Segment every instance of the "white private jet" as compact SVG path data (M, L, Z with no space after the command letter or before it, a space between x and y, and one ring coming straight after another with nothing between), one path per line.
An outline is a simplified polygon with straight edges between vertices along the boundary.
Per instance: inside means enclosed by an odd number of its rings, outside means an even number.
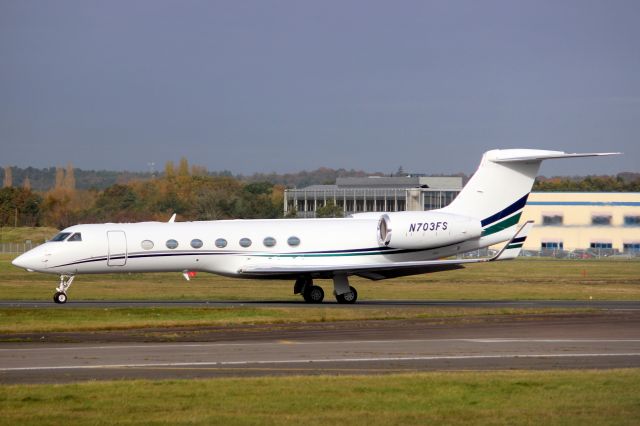
M518 222L542 160L550 159L612 155L617 153L595 153L573 154L557 151L520 149L486 151L477 171L452 203L440 210L366 213L355 214L348 218L318 219L230 220L187 222L174 222L175 214L169 222L115 223L76 225L63 230L49 241L17 257L12 263L27 270L60 275L60 283L54 296L55 303L65 303L70 285L76 275L122 272L182 272L187 280L198 270L232 277L295 280L294 293L301 294L307 303L320 303L324 298L324 289L312 283L314 278L333 279L335 297L339 303L355 303L358 291L349 285L348 276L355 275L374 280L460 268L463 264L511 259L518 255L532 225L529 221L518 228ZM477 259L443 259L507 241L504 246L494 257Z

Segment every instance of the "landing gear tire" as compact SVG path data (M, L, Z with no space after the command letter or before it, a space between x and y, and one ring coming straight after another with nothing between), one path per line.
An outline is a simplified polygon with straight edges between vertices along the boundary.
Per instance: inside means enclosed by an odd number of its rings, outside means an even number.
M339 304L353 304L356 302L357 298L357 292L355 288L351 286L349 287L351 292L344 293L340 295L335 295L336 299Z
M67 295L65 293L61 292L56 292L53 297L54 302L58 304L62 304L66 303L67 299Z
M322 302L324 298L324 292L322 288L318 286L313 285L308 288L303 294L303 299L304 297L305 302L317 304Z
M74 275L60 275L60 285L56 288L56 292L53 297L54 302L58 304L63 304L67 302L68 298L67 294L68 290L72 283L75 277Z

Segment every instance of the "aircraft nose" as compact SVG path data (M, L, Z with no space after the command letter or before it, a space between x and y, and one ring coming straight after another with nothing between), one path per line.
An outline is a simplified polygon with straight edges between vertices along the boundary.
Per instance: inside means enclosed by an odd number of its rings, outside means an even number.
M14 266L28 270L28 271L33 270L38 268L37 260L33 253L28 252L19 256L12 261L12 263Z
M17 267L26 269L25 262L25 258L24 254L19 256L12 261L12 264Z

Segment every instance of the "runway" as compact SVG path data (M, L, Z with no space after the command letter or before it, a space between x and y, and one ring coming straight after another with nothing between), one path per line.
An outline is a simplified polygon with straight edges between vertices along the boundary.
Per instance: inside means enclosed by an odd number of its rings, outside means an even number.
M198 342L146 343L134 342L88 343L5 343L0 346L0 383L62 382L82 380L139 378L160 379L305 374L381 374L390 372L465 369L505 369L608 368L640 367L640 313L633 310L587 314L532 316L506 316L476 322L419 320L373 321L227 328L219 333L203 334Z
M94 301L72 300L62 305L55 304L52 300L42 301L0 301L0 308L49 308L53 307L61 309L82 308L122 308L191 307L281 307L294 308L325 307L342 309L349 308L392 308L415 307L447 307L470 308L585 308L612 310L640 310L640 301L611 301L589 300L446 300L367 300L359 301L355 304L346 306L329 299L321 304L308 304L301 301L238 301L200 300L148 301L125 300L109 301Z

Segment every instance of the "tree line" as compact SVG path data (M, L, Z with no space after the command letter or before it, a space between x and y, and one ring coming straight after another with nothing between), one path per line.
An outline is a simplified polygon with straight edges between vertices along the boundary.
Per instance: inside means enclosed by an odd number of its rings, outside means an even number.
M256 173L248 175L234 174L229 170L215 171L209 171L203 166L188 166L190 173L215 177L228 177L247 182L269 182L275 185L283 185L287 187L304 187L316 184L330 184L335 183L337 177L364 177L374 175L384 176L384 174L379 172L370 173L365 171L352 169L335 169L324 167L309 171L302 171L291 173ZM86 170L78 168L72 168L76 181L76 188L82 190L103 190L115 184L127 184L133 181L146 180L166 176L166 164L164 170L141 172L94 170ZM56 175L61 167L40 168L8 166L0 169L0 177L6 182L8 177L12 184L7 186L23 187L26 183L28 187L38 191L47 191L55 186ZM169 162L176 171L180 168L180 162L176 164ZM67 165L66 170L71 166Z
M0 191L0 226L52 226L60 229L74 224L104 222L131 222L152 220L165 221L174 213L178 214L181 220L207 220L241 218L276 218L282 216L284 186L266 182L248 182L227 176L210 176L202 168L190 167L184 158L177 167L168 162L163 174L159 177L133 180L123 183L115 183L103 190L76 188L75 168L71 167L56 169L54 188L44 191L36 191L24 185L16 187L5 179L5 185Z
M556 177L552 178L538 177L532 191L546 192L640 192L640 173L632 173L626 172L611 176L597 176L575 177Z

